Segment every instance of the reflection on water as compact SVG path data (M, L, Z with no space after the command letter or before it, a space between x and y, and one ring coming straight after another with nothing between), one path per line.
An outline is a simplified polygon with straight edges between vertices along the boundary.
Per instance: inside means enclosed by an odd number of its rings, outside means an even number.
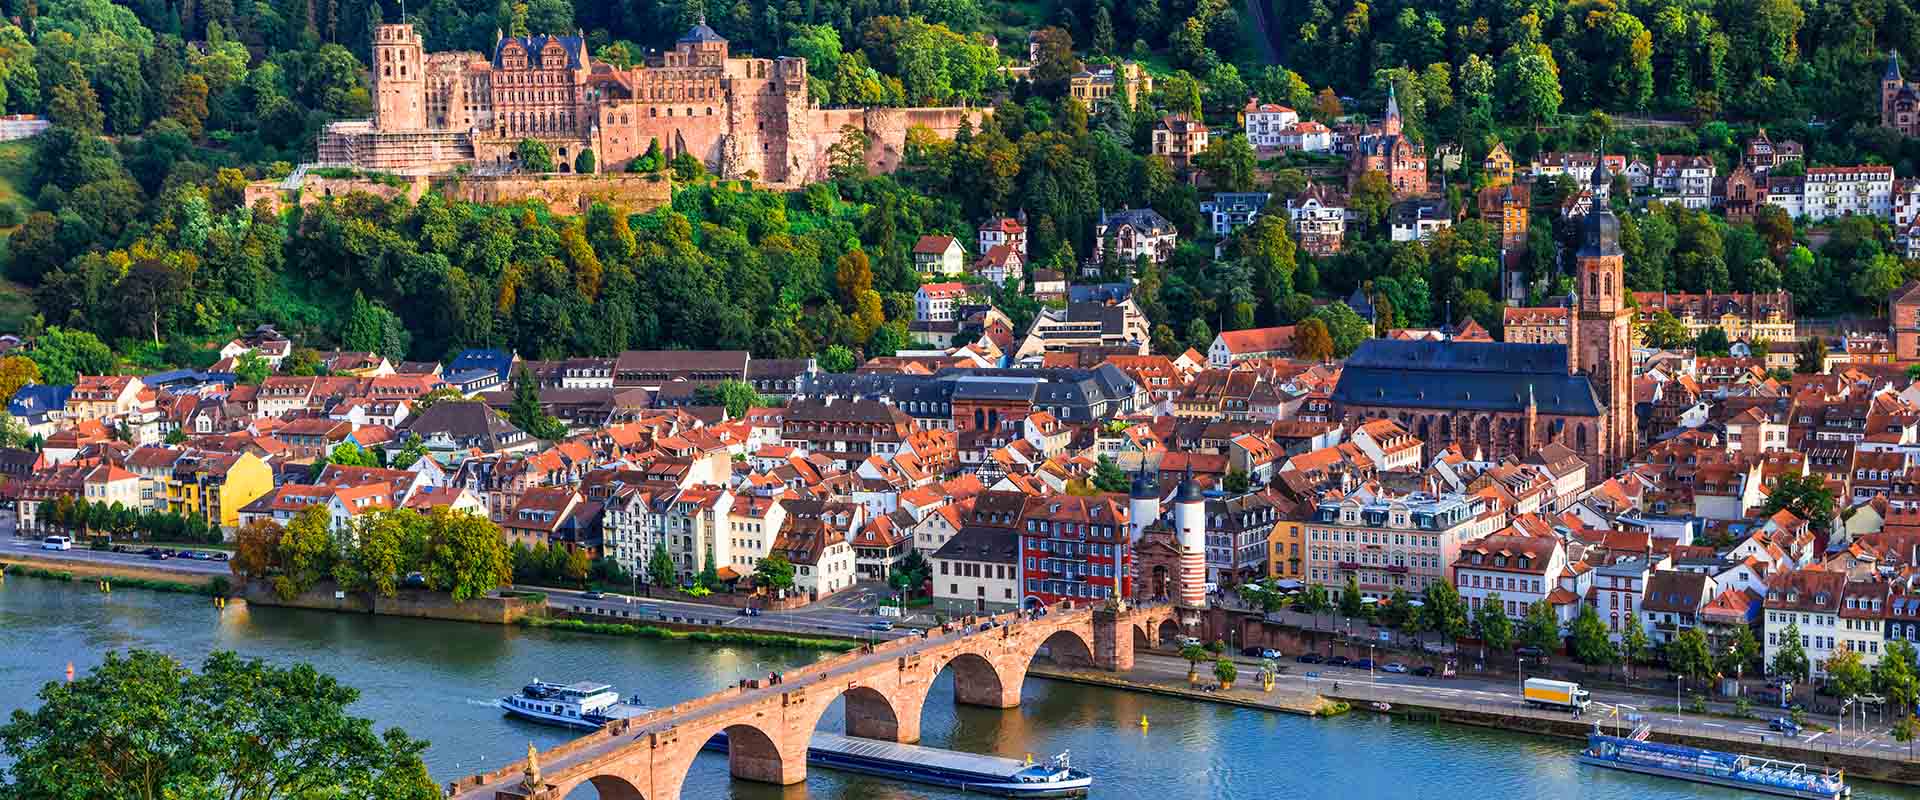
M496 767L523 754L528 741L544 747L567 740L569 732L503 718L492 702L530 680L602 680L657 705L669 704L820 657L810 652L668 643L492 626L265 608L214 610L201 598L128 591L104 595L87 585L16 579L0 584L0 622L7 644L0 653L0 715L33 703L39 685L60 678L69 660L85 672L108 650L138 647L162 650L191 663L220 648L276 662L309 661L362 691L355 712L431 741L427 765L440 780ZM1218 798L1488 798L1579 798L1583 800L1665 800L1748 797L1742 793L1580 766L1571 759L1577 743L1472 728L1396 722L1365 713L1323 721L1040 680L1027 682L1021 708L1004 710L955 706L950 674L939 677L923 714L923 744L1019 758L1071 751L1075 765L1096 774L1096 799L1211 800ZM724 754L699 756L685 783L684 798L756 800L956 800L973 796L817 769L802 786L775 787L730 780ZM1920 792L1857 783L1856 798L1920 798ZM844 713L838 700L821 716L821 729L844 730ZM589 786L574 796L595 797Z

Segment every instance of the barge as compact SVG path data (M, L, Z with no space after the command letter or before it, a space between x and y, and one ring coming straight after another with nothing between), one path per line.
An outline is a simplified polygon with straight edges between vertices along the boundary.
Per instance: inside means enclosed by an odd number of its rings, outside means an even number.
M1072 768L1065 753L1037 764L1012 759L816 732L809 743L807 759L809 765L1003 797L1022 798L1082 797L1088 794L1093 778L1089 773ZM727 735L722 731L705 744L706 749L726 752L728 745Z
M1644 740L1644 732L1636 731L1633 737L1610 736L1597 732L1590 733L1588 747L1577 756L1581 762L1601 767L1720 786L1756 793L1807 800L1843 800L1852 796L1842 771L1824 769L1804 764L1672 744L1653 743Z

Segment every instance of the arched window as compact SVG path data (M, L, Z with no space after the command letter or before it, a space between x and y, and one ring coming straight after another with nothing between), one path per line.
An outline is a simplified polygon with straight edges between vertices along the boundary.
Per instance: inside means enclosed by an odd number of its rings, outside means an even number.
M1583 424L1576 426L1576 450L1584 452L1588 447L1588 426Z
M1589 273L1589 295L1596 296L1599 294L1599 278L1597 273Z

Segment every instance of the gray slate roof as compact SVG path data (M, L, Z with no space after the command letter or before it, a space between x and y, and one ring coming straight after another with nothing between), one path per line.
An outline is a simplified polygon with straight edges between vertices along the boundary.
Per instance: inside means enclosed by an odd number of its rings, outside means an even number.
M1427 409L1524 412L1530 392L1541 414L1598 417L1602 406L1587 376L1568 374L1566 345L1447 341L1406 341L1373 339L1363 342L1345 364L1331 399L1340 406L1390 406Z

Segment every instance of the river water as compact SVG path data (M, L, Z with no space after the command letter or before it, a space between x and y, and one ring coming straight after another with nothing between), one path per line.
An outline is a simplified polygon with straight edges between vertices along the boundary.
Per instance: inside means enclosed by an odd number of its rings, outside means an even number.
M529 740L543 748L566 740L568 732L504 719L492 701L530 680L603 680L654 705L669 704L819 657L811 652L662 642L518 628L266 608L212 610L205 598L134 591L101 594L90 584L66 584L15 577L0 584L0 714L35 704L38 686L61 677L69 661L83 673L111 649L157 649L194 664L211 651L227 649L278 663L309 662L361 690L356 713L430 741L427 766L441 782L521 757ZM1581 798L1585 800L1650 800L1746 797L1743 793L1581 766L1572 761L1576 743L1458 726L1404 723L1359 713L1327 722L1036 679L1027 682L1021 708L1004 710L954 706L947 674L925 706L923 744L1019 757L1071 750L1076 765L1097 775L1094 797L1163 800L1303 798ZM823 770L811 770L804 786L774 787L730 780L724 755L704 754L686 781L685 798L880 800L956 800L978 797ZM1920 791L1856 782L1856 798L1920 798ZM830 708L821 727L839 730L843 715ZM594 797L588 786L574 797Z

